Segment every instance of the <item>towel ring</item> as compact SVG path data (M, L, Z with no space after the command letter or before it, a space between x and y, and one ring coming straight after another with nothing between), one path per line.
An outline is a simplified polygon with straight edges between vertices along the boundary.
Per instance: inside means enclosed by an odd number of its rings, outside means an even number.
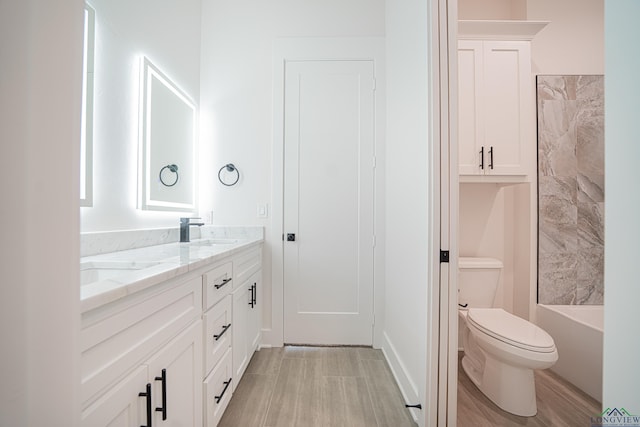
M179 178L178 170L178 166L174 164L164 166L160 171L159 174L159 179L162 184L167 187L171 187L173 186L178 182ZM171 183L167 183L163 178L163 173L165 169L168 169L170 172L175 173L175 180Z
M218 173L218 178L221 183L226 186L232 186L236 184L239 180L240 176L239 171L232 163L230 163L221 167ZM226 169L228 173L229 172L234 172L236 173L236 177L234 181L232 182L225 182L222 178L221 174L224 169Z

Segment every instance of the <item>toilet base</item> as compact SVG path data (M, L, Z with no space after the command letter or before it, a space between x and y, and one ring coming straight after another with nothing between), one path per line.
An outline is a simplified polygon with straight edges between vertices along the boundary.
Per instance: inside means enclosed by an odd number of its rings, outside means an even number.
M548 351L538 352L524 349L502 341L486 333L467 321L466 317L463 313L461 320L463 328L464 355L461 362L464 371L481 392L499 407L505 411L516 415L526 417L535 416L537 412L534 369L548 369L557 361L558 355L555 346Z
M536 415L537 411L535 385L534 371L531 369L512 366L496 360L487 355L481 381L478 387L486 396L502 409L515 415L528 417Z
M525 369L507 365L489 357L484 360L484 370L480 371L478 366L472 359L465 355L461 362L463 370L479 390L501 409L512 414L526 417L535 416L537 411L534 373L532 369Z

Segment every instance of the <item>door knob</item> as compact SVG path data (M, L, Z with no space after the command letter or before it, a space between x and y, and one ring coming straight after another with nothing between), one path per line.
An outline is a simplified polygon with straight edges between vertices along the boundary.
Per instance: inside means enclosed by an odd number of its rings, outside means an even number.
M287 235L287 239L285 240L292 242L296 240L295 233L288 233Z

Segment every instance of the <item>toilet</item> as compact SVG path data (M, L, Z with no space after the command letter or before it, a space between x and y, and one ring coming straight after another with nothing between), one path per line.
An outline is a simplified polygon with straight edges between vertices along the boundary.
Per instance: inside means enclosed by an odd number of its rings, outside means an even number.
M502 261L491 258L481 258L459 257L459 292L458 296L460 328L464 353L462 364L463 369L478 389L503 410L519 416L534 416L537 412L534 373L534 369L545 369L551 367L558 360L558 354L552 337L539 327L500 308L492 308L502 268Z

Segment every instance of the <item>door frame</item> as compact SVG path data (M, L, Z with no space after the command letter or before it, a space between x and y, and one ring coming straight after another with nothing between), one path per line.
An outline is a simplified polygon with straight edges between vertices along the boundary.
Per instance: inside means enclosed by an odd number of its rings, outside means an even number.
M329 38L279 38L274 41L273 60L273 108L272 209L271 231L272 251L271 279L272 305L271 329L263 329L263 341L277 347L284 344L284 270L283 243L284 163L284 78L286 61L323 60L373 60L376 85L374 96L374 153L376 160L374 175L374 233L376 241L374 249L374 308L373 346L377 349L381 347L384 306L384 208L384 154L386 127L385 110L385 39L381 37L354 37L344 38L333 37Z
M436 0L432 5L429 27L431 53L430 86L433 94L430 98L434 170L432 174L434 192L431 212L433 216L431 230L434 234L433 241L438 241L440 250L449 250L448 262L435 263L432 267L434 288L430 290L428 337L427 377L425 394L428 398L427 406L431 413L425 413L422 426L455 427L457 422L458 340L457 282L459 211L458 141L457 34L458 19L457 0Z

